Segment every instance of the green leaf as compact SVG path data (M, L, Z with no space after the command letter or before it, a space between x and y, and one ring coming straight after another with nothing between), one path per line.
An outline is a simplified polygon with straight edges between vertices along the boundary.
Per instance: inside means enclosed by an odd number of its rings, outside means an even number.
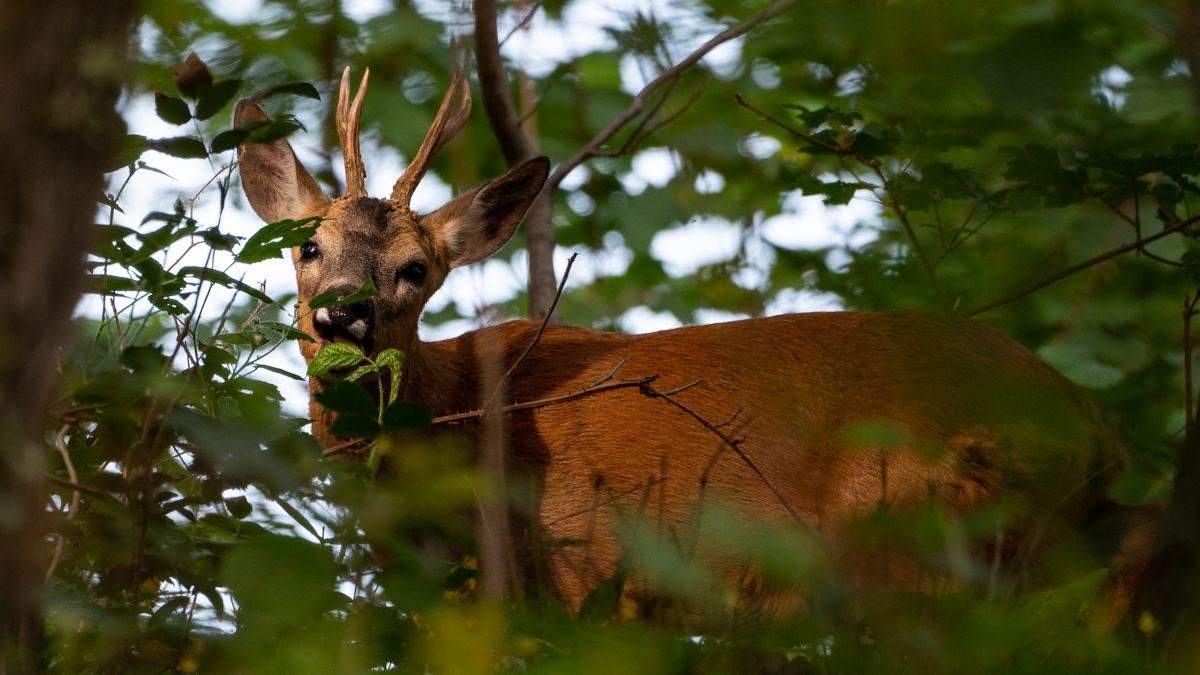
M304 622L320 616L327 608L329 596L336 582L338 569L330 551L324 547L293 537L265 534L233 548L220 570L220 582L229 588L241 609L240 618L254 617L283 623Z
M148 141L148 148L173 156L181 158L204 158L208 156L208 152L203 143L192 137L172 137L174 138L158 139Z
M379 436L381 429L379 424L372 418L354 414L343 414L336 417L330 428L332 434L352 438L359 438L372 439Z
M355 382L366 375L373 372L378 374L379 370L379 366L372 364L365 364L360 366L346 378L346 381Z
M365 356L357 346L341 343L333 343L322 348L309 364L308 375L312 376L323 377L331 371L348 368L356 365L362 361Z
M222 152L233 149L244 143L267 143L284 138L306 127L292 116L283 116L275 120L245 123L237 128L222 132L215 137L212 143L213 152Z
M395 401L389 405L382 415L383 428L390 433L410 433L423 430L429 427L433 416L432 410L423 406L405 401Z
M311 84L307 82L295 82L276 85L268 88L255 95L254 99L259 102L278 95L294 95L313 99L320 100L320 95L317 89Z
M143 135L125 135L120 148L106 166L106 172L112 172L133 164L147 151L152 148L150 141Z
M326 410L341 413L355 413L370 417L375 417L378 411L377 404L364 387L349 381L342 381L332 387L313 394L313 399L320 403Z
M315 343L315 339L308 334L290 325L279 322L269 321L262 321L261 325L267 327L280 333L285 339L294 340L303 340Z
M321 217L310 217L298 221L287 219L264 226L248 239L237 256L238 263L253 263L275 258L284 258L282 251L304 243L314 236L322 221Z
M299 381L304 381L303 377L295 374L283 369L263 364L255 364L255 368L265 370Z
M196 118L201 121L209 119L222 110L236 94L242 83L241 80L232 79L219 82L212 84L205 93L200 96L196 108Z
M225 273L208 267L190 266L179 269L178 276L187 276L218 284L230 288L236 289L268 304L274 304L274 300L261 291L239 280L234 279Z
M312 309L317 309L322 307L352 304L374 296L378 292L370 276L368 276L361 287L353 293L339 299L340 292L332 291L320 294L308 302L308 306Z
M252 513L253 509L247 499L243 496L230 498L225 500L224 504L234 518L241 520L247 517Z
M287 501L280 497L276 497L274 500L282 509L315 538L320 541L323 539L311 522L306 516Z
M404 359L404 353L395 349L386 349L379 353L375 360L376 364L381 368L385 367L389 369L390 381L389 398L389 402L395 401L398 394L399 383L402 373L402 366Z
M155 92L154 96L155 102L156 112L159 118L171 124L178 125L182 125L188 122L193 118L186 102L178 98L171 97L161 92Z
M232 251L240 239L235 236L220 233L218 229L214 227L200 231L199 234L208 246L216 250Z

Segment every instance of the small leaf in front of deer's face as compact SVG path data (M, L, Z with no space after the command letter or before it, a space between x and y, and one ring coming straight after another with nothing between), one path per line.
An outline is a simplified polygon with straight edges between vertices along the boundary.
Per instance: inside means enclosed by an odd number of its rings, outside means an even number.
M356 365L362 361L364 357L363 353L357 346L343 343L333 343L325 346L313 359L309 365L308 372L309 376L324 377L331 371L348 368Z
M236 258L240 263L252 263L275 258L284 258L282 251L305 243L314 236L322 221L321 217L312 217L299 220L284 220L264 226L248 239Z
M377 295L377 289L369 275L358 290L351 294L341 298L339 291L331 291L319 294L307 303L311 309L317 309L324 307L353 304Z

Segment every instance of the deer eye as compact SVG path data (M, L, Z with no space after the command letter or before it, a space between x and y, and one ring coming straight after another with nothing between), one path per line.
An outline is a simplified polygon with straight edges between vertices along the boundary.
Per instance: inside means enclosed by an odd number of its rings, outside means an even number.
M421 284L427 273L427 269L423 263L415 262L410 264L401 270L399 275L415 284Z
M300 250L302 260L309 260L315 258L319 251L318 246L310 241L301 245Z

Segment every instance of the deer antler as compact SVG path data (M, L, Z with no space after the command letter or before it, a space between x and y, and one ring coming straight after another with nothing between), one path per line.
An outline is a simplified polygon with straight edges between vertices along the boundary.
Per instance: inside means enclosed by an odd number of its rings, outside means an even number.
M362 159L359 141L360 120L363 102L368 85L369 69L365 70L360 86L351 104L349 100L350 92L350 67L346 67L342 75L336 118L337 129L344 156L346 180L346 188L343 200L368 196L365 186L366 169Z
M409 210L409 202L417 186L427 171L438 151L459 133L465 124L470 111L472 102L469 83L465 80L461 70L454 73L450 86L432 126L419 150L395 185L391 197L393 204L402 209ZM450 113L451 104L461 84L461 101L458 111L451 118Z

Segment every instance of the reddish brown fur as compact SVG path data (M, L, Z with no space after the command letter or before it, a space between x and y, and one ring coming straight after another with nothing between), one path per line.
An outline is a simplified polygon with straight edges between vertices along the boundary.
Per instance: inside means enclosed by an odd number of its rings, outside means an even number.
M908 311L875 314L835 313L781 316L633 336L552 325L506 389L510 401L528 401L576 391L608 374L621 359L630 358L620 376L660 375L661 390L702 381L677 397L713 423L741 412L731 430L746 438L741 448L776 484L804 521L837 547L850 521L875 509L884 495L881 459L887 450L886 501L894 508L911 510L934 493L960 513L968 513L1004 494L1024 512L1005 538L1004 561L1028 561L1047 542L1081 523L1125 464L1123 450L1094 404L1079 389L1017 343L985 325L936 313ZM383 200L316 197L285 141L242 148L243 183L254 207L267 221L321 214L327 219L314 238L322 257L305 262L294 252L301 303L337 284L357 287L369 273L379 288L370 349L397 348L408 354L399 395L442 415L480 408L483 365L511 365L534 337L538 324L519 320L426 344L416 337L419 312L452 267L484 259L508 239L546 178L545 158L527 164L423 217ZM540 566L550 590L576 608L591 589L614 572L622 556L622 516L636 511L680 532L700 499L702 478L708 470L706 497L758 525L790 522L787 510L761 480L713 434L677 408L625 389L510 416L506 430L510 471L537 479L536 517L514 521L514 541L525 545L530 521L544 524L539 540L550 543L535 562L524 545L526 567ZM753 590L758 581L745 578L744 560L725 559L711 542L700 542L698 552L728 585ZM330 418L313 402L313 434L328 448L343 441L329 433ZM405 283L394 273L418 258L430 268L424 284ZM886 572L890 582L915 588L917 569L898 560ZM262 110L245 102L237 107L244 119L257 119ZM301 343L305 358L311 360L321 345ZM305 314L299 328L316 335L310 314ZM628 495L597 509L594 504L627 491ZM653 592L634 579L633 595ZM470 424L463 427L471 439L479 430ZM311 391L325 386L313 378Z

